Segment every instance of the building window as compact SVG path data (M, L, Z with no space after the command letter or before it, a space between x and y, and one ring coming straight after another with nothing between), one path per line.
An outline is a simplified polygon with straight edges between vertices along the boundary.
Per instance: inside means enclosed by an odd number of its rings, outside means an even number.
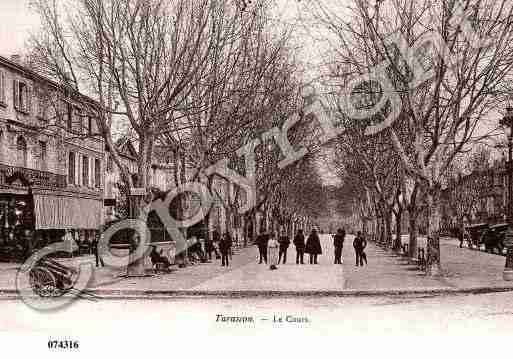
M71 132L73 129L73 107L68 102L67 107L67 130Z
M86 127L87 133L89 136L92 135L92 119L89 115L86 120L87 122L87 129Z
M36 113L37 118L42 120L46 121L46 101L43 95L44 94L39 93L37 97L37 115Z
M71 184L75 184L75 154L74 152L70 152L69 154L68 163L68 183Z
M31 105L31 91L29 86L24 82L16 80L13 81L14 95L14 106L16 110L26 113L30 113Z
M85 133L85 128L83 120L82 111L81 109L77 107L73 107L73 132L81 135Z
M99 159L95 159L95 187L97 188L101 188L101 163Z
M27 144L24 138L20 136L17 140L17 166L20 167L27 167Z
M64 127L66 123L65 121L68 105L66 101L61 100L57 102L56 111L56 125L60 127Z
M41 171L46 171L47 169L47 163L46 165L47 159L47 147L46 142L42 141L39 141L40 156L39 161L39 167Z
M6 86L5 79L5 73L2 71L0 71L0 105L6 106L6 99L5 90Z
M0 161L3 161L4 154L3 143L4 145L3 140L3 133L0 129Z
M82 185L85 186L89 186L89 159L87 156L83 156L82 161Z
M112 172L113 170L113 164L114 166L112 156L109 154L107 157L107 172Z

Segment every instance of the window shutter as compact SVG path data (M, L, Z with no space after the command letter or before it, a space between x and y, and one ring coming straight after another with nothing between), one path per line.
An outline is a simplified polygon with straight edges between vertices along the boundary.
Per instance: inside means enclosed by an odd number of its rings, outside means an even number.
M25 88L27 89L26 92L26 112L31 113L32 113L32 95L33 91L32 87L28 86Z
M94 188L95 181L95 174L94 161L94 157L90 157L89 161L90 161L90 176L89 184L90 182L90 187Z
M14 101L13 101L15 109L19 110L19 83L17 80L13 80L13 91Z
M93 157L89 157L89 187L93 188L94 186L94 159Z
M38 118L45 119L43 95L39 92L35 97L37 109L35 112Z
M0 71L0 101L1 103L5 103L5 75L4 73Z
M82 184L82 155L78 154L77 153L76 170L77 168L76 175L76 184L79 186L83 185Z

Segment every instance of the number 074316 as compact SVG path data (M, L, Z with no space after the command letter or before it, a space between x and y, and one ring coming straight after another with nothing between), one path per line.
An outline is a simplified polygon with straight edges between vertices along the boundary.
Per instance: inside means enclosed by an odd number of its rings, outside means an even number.
M48 348L51 349L57 349L68 350L79 349L79 342L75 340L76 341L70 340L49 340L48 343Z

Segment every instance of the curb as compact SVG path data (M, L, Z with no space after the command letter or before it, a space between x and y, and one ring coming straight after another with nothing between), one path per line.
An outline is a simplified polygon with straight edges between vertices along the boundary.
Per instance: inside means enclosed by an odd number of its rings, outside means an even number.
M192 298L255 298L294 297L365 297L388 296L425 295L451 295L474 294L483 294L507 292L513 292L513 287L499 286L497 287L479 287L457 288L446 287L430 288L408 289L390 289L368 290L342 290L338 291L330 290L324 291L320 290L304 291L242 290L238 291L234 290L221 291L189 290L172 290L168 291L156 290L109 290L105 289L93 290L89 290L88 293L93 295L98 299L131 299L135 300L140 299L169 299ZM11 289L0 289L0 300L17 300L21 298L17 290Z

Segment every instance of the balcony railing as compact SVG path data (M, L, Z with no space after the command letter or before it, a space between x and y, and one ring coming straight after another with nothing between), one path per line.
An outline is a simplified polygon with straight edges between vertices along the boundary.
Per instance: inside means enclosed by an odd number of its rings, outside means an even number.
M65 188L67 185L67 177L64 175L55 174L50 172L42 171L20 167L17 167L0 164L0 185L7 185L15 187L23 187L34 186L50 188Z

